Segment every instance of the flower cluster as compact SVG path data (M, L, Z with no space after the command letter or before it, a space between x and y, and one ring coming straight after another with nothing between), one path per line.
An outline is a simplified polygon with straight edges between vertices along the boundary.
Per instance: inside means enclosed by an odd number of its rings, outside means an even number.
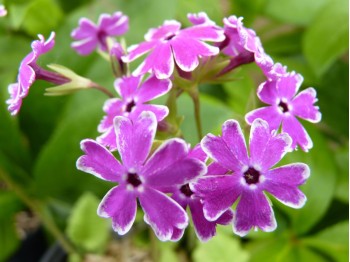
M266 193L291 208L302 208L307 198L298 187L305 183L310 174L310 170L306 163L294 163L275 167L285 154L299 148L306 152L313 147L311 138L297 118L316 123L322 119L318 107L314 105L317 100L315 88L307 88L298 93L303 80L302 76L295 72L288 72L286 67L273 61L265 52L261 42L254 30L244 27L241 17L231 16L223 19L223 26L219 26L204 13L187 15L192 25L184 29L179 21L167 20L159 27L150 29L145 35L145 41L126 48L115 37L120 37L128 31L128 17L120 12L110 15L102 14L96 24L86 18L81 19L71 35L74 40L72 46L79 55L88 55L95 50L109 58L116 77L114 86L118 96L98 85L57 66L51 68L57 72L46 71L37 65L38 57L51 50L54 45L54 32L46 42L41 35L32 45L33 51L21 62L17 83L9 85L9 111L16 115L30 87L38 78L61 86L46 90L52 94L66 94L78 90L74 83L80 83L80 88L97 88L109 96L102 109L106 113L97 128L100 135L95 139L86 139L81 142L81 148L84 153L77 161L78 169L115 184L102 200L97 211L99 216L112 219L112 228L120 235L126 234L134 223L137 211L138 202L144 213L144 221L151 227L158 238L163 241L177 241L182 237L189 222L188 208L196 234L201 241L206 241L216 235L216 224L226 225L232 224L234 233L243 237L253 228L268 232L275 230L277 225L272 207ZM236 68L247 63L255 63L264 75L266 80L257 87L257 97L267 106L255 109L245 115L246 124L251 125L248 147L239 122L231 118L222 124L222 135L206 134L193 148L182 138L179 125L173 120L177 117L175 109L171 107L179 96L186 92L192 97L198 111L199 91L198 85L208 80L220 82ZM166 105L150 104L152 100L165 95L169 98ZM141 57L145 57L132 73L128 71L129 64ZM195 120L200 134L199 114L197 110Z

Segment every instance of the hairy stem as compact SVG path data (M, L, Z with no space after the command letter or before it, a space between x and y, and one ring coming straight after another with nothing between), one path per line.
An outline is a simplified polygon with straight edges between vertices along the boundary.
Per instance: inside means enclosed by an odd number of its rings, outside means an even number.
M189 93L192 99L194 106L194 113L196 125L197 133L199 141L201 140L203 136L202 133L202 126L200 112L200 103L198 87L196 86L189 91Z
M113 93L111 92L106 88L94 82L93 83L92 81L90 86L95 89L100 91L107 95L108 97L113 98L115 97Z

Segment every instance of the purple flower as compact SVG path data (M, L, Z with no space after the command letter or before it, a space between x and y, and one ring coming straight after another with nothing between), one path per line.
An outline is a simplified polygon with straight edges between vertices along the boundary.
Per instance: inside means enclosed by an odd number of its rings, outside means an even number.
M107 37L114 36L119 36L124 34L128 29L128 17L121 12L116 12L112 15L106 14L101 14L98 22L96 26L93 22L86 18L81 18L79 21L79 27L72 31L71 36L77 42L73 42L71 46L81 55L87 55L91 53L97 47L104 51L107 51Z
M255 31L244 27L242 22L243 18L242 17L238 18L235 16L231 16L224 19L224 29L226 37L225 41L221 44L222 52L227 55L233 57L227 69L223 69L227 72L233 69L242 64L249 63L255 61L256 63L262 70L265 73L269 71L273 65L273 61L270 56L266 54L263 48L259 37L257 37Z
M310 171L307 165L302 163L296 163L271 169L290 150L291 138L286 133L278 134L271 132L267 122L257 118L252 124L249 144L250 158L248 155L244 137L238 122L234 120L228 120L223 124L221 137L209 134L201 140L203 151L227 172L218 171L225 175L205 176L190 186L192 191L202 199L204 215L210 221L214 221L230 208L236 201L238 202L233 222L233 232L241 236L246 235L251 228L259 228L264 231L273 231L277 226L272 208L264 192L268 192L285 205L295 208L299 208L303 206L306 200L305 196L298 188L309 176Z
M214 221L208 221L204 216L203 209L203 205L200 198L194 194L190 188L189 184L199 178L197 176L194 180L190 182L175 188L173 192L172 198L178 203L186 210L187 206L188 206L191 213L193 223L195 231L197 236L201 241L205 242L212 238L212 237L216 235L216 225L218 224L225 225L230 224L233 218L233 213L231 209L224 212L219 218ZM207 157L200 145L191 150L188 156L193 158L198 159L204 163ZM210 165L208 170L208 174L213 173L213 166L217 165ZM180 231L177 233L183 235L184 230Z
M159 239L163 241L170 240L178 240L182 236L175 233L184 229L188 224L188 217L184 209L166 194L166 189L178 185L182 185L206 172L206 165L197 159L188 157L188 146L183 140L175 138L166 141L149 157L150 152L158 124L155 116L152 112L143 112L137 119L133 120L122 116L116 117L114 121L118 148L122 164L104 147L93 140L82 140L81 147L85 154L78 159L77 164L78 169L96 176L104 180L118 183L118 186L114 187L105 195L98 208L98 216L112 218L112 225L114 230L122 235L127 233L131 227L135 219L138 199L145 214L144 219L152 228Z
M48 77L46 71L41 68L37 65L37 60L41 55L46 53L50 51L53 47L55 42L55 34L53 31L50 36L46 42L42 35L38 35L39 39L32 42L31 46L32 50L22 61L19 68L19 73L17 77L17 83L9 85L8 90L11 98L7 100L6 103L9 104L8 109L12 115L16 115L19 111L22 103L22 99L28 95L29 89L32 85L36 79L42 79L47 80L46 77ZM61 83L63 78L57 79L56 83ZM55 80L50 78L51 82Z
M307 151L312 148L313 144L308 134L296 117L307 120L311 122L316 123L321 120L321 114L318 107L313 105L317 101L316 96L316 92L314 88L308 88L297 94L298 90L303 80L302 75L292 72L274 80L265 82L260 85L257 93L260 100L269 105L269 106L256 109L248 113L245 118L250 125L255 119L260 118L268 122L271 130L278 130L281 125L282 127L282 132L288 133L293 140L292 149L295 149L298 144L302 150Z
M109 147L110 150L114 150L117 148L116 143L116 138L114 130L113 122L114 116L124 116L132 119L136 118L144 111L151 111L155 114L157 121L161 121L167 116L169 111L167 107L162 105L157 105L147 104L145 103L165 94L171 89L171 81L167 79L159 80L154 76L149 77L145 82L141 83L142 77L131 77L124 77L116 80L115 85L116 90L120 96L120 98L116 98L108 99L105 103L103 109L106 113L98 127L98 131L103 134L97 138L97 141L105 146Z
M123 57L123 62L130 62L148 52L149 54L143 63L132 73L137 76L150 71L155 74L157 78L162 79L169 78L174 70L175 63L182 70L186 72L192 71L198 66L200 57L216 56L219 52L219 48L204 43L204 41L220 42L224 40L224 35L222 30L208 23L200 24L181 30L181 24L173 19L169 21L165 21L163 25L157 28L149 30L145 37L145 41L128 49L129 54Z
M197 14L189 13L187 16L188 20L194 25L201 25L205 24L210 25L216 25L214 24L216 23L211 20L210 19L205 12L200 12Z

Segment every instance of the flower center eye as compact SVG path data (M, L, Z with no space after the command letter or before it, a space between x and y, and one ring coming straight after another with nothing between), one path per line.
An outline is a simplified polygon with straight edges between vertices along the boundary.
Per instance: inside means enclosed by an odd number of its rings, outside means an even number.
M251 184L255 184L259 182L260 173L258 171L251 167L249 167L249 169L245 172L243 176L244 176L246 183L250 185Z
M142 183L139 177L136 173L128 173L127 183L132 185L132 186L136 188L137 187Z
M193 193L190 188L189 185L190 184L187 184L183 185L180 189L180 190L185 196L190 197Z
M130 113L135 105L136 105L133 99L132 101L127 104L126 107L126 112Z
M281 101L278 106L283 113L285 113L289 111L288 104L284 102Z
M170 35L164 39L167 41L168 41L175 37L175 34L172 34Z

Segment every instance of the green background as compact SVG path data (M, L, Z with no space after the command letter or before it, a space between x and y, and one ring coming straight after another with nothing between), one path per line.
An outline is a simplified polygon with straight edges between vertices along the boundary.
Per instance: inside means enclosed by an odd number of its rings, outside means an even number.
M103 115L102 106L106 96L96 91L86 91L63 97L43 97L44 89L50 85L37 80L24 102L19 116L11 117L6 108L7 85L15 81L19 64L23 58L30 50L30 44L39 33L47 37L51 31L56 31L56 45L52 51L40 59L39 64L44 66L49 63L61 64L88 78L113 90L113 77L108 64L95 53L86 57L79 57L70 47L71 40L70 33L77 25L80 17L86 17L95 21L102 12L110 13L120 10L129 16L130 30L125 36L128 45L139 43L150 27L158 27L165 20L176 19L187 25L186 13L204 11L218 24L222 26L222 19L231 15L244 16L244 25L255 30L261 39L266 52L276 61L288 66L289 71L295 70L305 76L301 89L311 86L317 90L322 121L316 125L303 122L315 145L309 153L298 151L285 156L284 163L301 162L307 163L311 169L311 177L302 188L309 200L301 210L288 209L273 200L278 226L274 233L252 232L242 239L234 235L230 226L219 228L217 236L207 243L195 243L192 255L193 261L348 261L349 145L349 68L348 51L349 47L348 0L259 0L255 1L239 0L206 1L192 0L131 0L127 1L117 0L9 0L3 2L10 13L0 21L0 170L9 175L19 188L23 188L27 195L43 204L54 220L82 252L100 253L104 251L109 235L109 222L98 217L95 212L98 202L112 185L75 169L75 161L82 153L78 143L85 138L94 138L98 135L96 127ZM247 65L235 75L236 81L218 85L205 85L200 87L204 132L219 133L221 124L227 119L232 118L242 121L245 114L260 104L255 94L257 86L262 80L260 70L254 65ZM20 211L26 209L26 204L22 202L16 193L0 180L0 261L5 260L16 250L20 242L15 230L14 216ZM129 236L132 245L142 250L157 250L160 261L185 261L180 251L183 244L155 242L141 226L140 233ZM193 114L191 100L184 95L178 102L180 115L185 117L181 127L187 141L193 144L198 142L191 118ZM56 241L48 234L49 243ZM136 223L142 225L141 214Z

